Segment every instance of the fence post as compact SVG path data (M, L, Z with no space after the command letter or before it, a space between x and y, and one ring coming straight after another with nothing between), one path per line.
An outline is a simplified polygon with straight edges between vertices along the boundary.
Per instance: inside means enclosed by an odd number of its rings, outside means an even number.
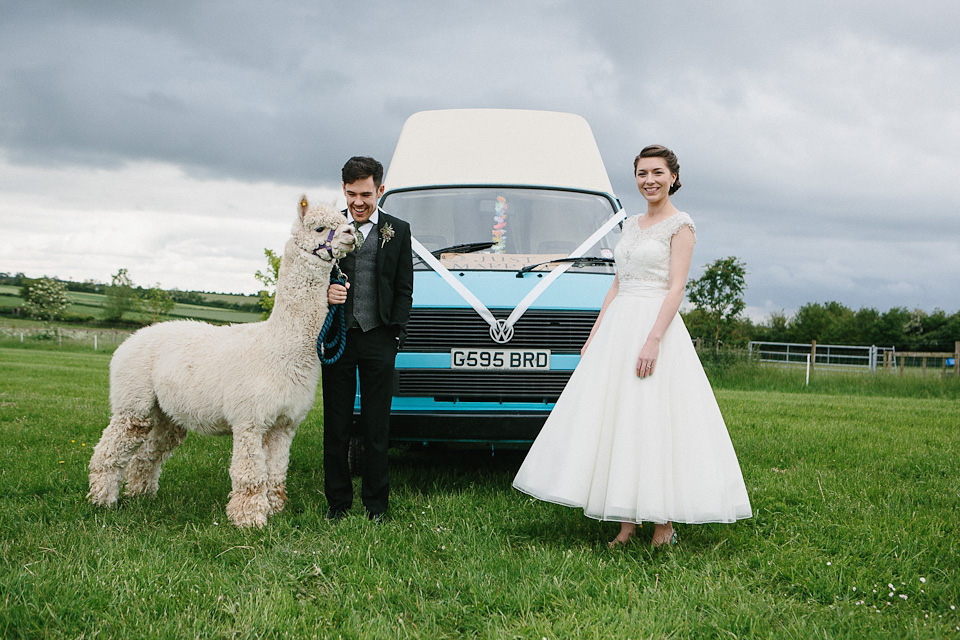
M906 356L900 354L899 359L899 370L898 374L901 378L902 377L904 373L905 362Z
M809 368L811 371L815 369L816 352L817 342L816 340L812 340L810 355L810 359Z
M869 353L869 370L874 373L876 372L877 349L876 345L871 345Z
M97 351L98 345L98 336L95 332L93 337L94 339L94 351Z
M954 376L960 376L960 341L955 341L954 360Z
M699 352L701 344L701 338L699 337L697 337L695 343L695 350Z

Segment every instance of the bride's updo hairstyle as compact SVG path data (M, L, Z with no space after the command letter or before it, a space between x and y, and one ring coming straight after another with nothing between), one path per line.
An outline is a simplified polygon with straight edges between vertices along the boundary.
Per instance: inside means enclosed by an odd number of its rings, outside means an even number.
M635 159L634 164L634 173L636 173L637 165L641 158L652 157L657 157L664 158L670 172L677 176L668 193L672 195L681 188L681 184L679 176L679 163L676 155L669 149L661 145L649 145L643 149Z

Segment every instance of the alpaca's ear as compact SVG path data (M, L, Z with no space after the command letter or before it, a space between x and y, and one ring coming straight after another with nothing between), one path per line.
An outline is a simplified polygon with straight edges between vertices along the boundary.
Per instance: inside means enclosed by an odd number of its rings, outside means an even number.
M301 222L302 222L307 211L309 206L308 201L306 195L302 195L299 205L299 215Z

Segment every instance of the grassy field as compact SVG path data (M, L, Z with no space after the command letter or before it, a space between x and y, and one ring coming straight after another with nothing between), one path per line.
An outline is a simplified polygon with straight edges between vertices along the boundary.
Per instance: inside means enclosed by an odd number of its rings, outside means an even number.
M900 387L845 377L807 387L784 374L714 373L717 394L741 462L755 516L733 525L679 526L680 545L655 554L643 542L615 552L605 548L618 526L585 519L578 511L534 501L509 488L522 451L392 452L391 516L381 527L367 523L360 508L339 524L326 523L321 474L322 408L318 405L303 424L293 444L288 485L290 504L261 531L237 530L224 521L231 440L191 436L166 466L156 498L123 501L117 510L99 510L84 502L89 455L108 419L107 354L0 347L0 636L7 638L329 638L943 638L960 636L960 445L958 385L946 380L929 380Z
M204 300L211 302L218 301L230 303L234 303L259 304L259 295L253 295L231 294L213 293L203 293Z
M260 321L260 313L243 311L200 305L177 303L168 316L172 319L192 318L217 323L240 323ZM67 298L70 304L65 313L76 316L91 316L95 318L102 318L106 296L97 293L68 291ZM23 299L19 297L19 287L8 285L0 285L0 308L15 308L23 305ZM227 294L202 294L209 300L246 303L257 301L258 297ZM129 313L124 317L145 320L149 317L142 313Z
M805 367L783 367L775 365L756 365L741 359L732 366L716 367L706 363L706 369L713 385L720 388L760 391L781 391L801 393L871 396L929 398L952 398L960 401L960 378L951 374L943 376L939 370L928 369L926 374L922 375L919 367L907 367L907 375L900 377L897 373L880 370L874 374L867 371L850 373L827 369L815 371L808 386L805 382Z
M170 314L170 319L192 318L217 323L242 323L259 321L261 317L261 312L250 312L196 305L177 303Z

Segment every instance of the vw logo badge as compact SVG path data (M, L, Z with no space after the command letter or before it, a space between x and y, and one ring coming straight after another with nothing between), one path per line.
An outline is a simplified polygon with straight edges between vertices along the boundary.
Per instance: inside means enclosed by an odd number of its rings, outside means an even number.
M490 329L490 336L496 343L503 344L508 342L514 337L514 328L507 324L506 320L498 319L495 325L492 325Z

